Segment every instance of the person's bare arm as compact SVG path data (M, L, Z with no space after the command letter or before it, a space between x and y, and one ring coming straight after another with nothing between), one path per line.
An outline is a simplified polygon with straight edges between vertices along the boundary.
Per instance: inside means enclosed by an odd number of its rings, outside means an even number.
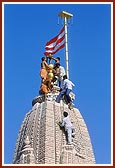
M57 63L58 59L57 58L51 57L51 59L55 60Z
M52 69L47 63L46 60L44 63L47 68Z
M58 59L56 58L55 58L51 55L47 56L47 57L52 59L56 61L57 63Z

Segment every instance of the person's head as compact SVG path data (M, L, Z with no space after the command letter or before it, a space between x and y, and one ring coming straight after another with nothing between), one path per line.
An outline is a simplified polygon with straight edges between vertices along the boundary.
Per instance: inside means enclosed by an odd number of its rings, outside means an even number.
M57 60L60 61L60 57L56 57Z
M68 114L65 110L63 114L65 118L66 116L67 118Z
M45 56L44 58L43 56L41 60L43 61L46 60Z
M63 80L67 79L67 75L64 75L63 78Z
M60 63L56 63L55 66L57 68L61 67L60 66Z

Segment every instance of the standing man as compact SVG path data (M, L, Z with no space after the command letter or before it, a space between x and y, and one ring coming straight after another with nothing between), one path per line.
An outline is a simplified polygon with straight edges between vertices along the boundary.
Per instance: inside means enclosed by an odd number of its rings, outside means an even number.
M59 66L59 74L58 78L59 82L59 87L61 88L63 84L63 77L66 73L65 74L65 70L63 66Z
M63 84L62 80L63 82L63 76L65 75L65 71L64 67L60 66L60 63L56 63L54 68L55 72L55 76L57 76L59 84L60 89L62 86L62 82Z
M64 80L63 85L61 91L57 97L56 102L59 103L60 103L61 98L62 100L63 95L65 95L67 99L68 105L68 106L71 110L72 106L72 101L70 95L69 97L69 93L73 90L71 89L75 86L68 78L67 80L67 75L64 75L63 78L63 82Z

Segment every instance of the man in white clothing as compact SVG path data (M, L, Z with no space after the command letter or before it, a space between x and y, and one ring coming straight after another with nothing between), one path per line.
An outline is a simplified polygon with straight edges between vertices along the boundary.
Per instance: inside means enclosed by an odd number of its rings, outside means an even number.
M65 74L65 70L63 66L59 66L59 74L58 78L59 82L59 87L61 88L63 84L63 77L66 73Z
M59 85L60 89L62 87L63 79L64 74L65 76L65 71L64 67L60 66L60 63L55 63L55 67L54 68L55 72L55 76L57 76L57 78Z
M69 105L70 108L72 104L71 96L70 98L69 93L73 90L71 89L75 86L68 78L67 80L67 75L64 75L63 78L63 84L62 89L58 96L57 97L56 102L60 103L61 98L62 100L63 95L65 95L67 99L67 101Z
M64 114L64 117L62 121L61 123L60 121L60 126L65 128L65 130L67 133L67 142L68 140L67 144L70 145L71 145L72 141L72 127L73 127L67 112L64 111L63 116Z

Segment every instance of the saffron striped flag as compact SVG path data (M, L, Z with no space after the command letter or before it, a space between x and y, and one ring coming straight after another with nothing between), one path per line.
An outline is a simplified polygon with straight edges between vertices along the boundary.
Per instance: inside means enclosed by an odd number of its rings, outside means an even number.
M47 56L50 54L54 55L52 54L54 54L65 46L65 34L64 27L63 27L58 35L52 39L48 42L46 44L45 50L46 48L46 50L44 54Z

